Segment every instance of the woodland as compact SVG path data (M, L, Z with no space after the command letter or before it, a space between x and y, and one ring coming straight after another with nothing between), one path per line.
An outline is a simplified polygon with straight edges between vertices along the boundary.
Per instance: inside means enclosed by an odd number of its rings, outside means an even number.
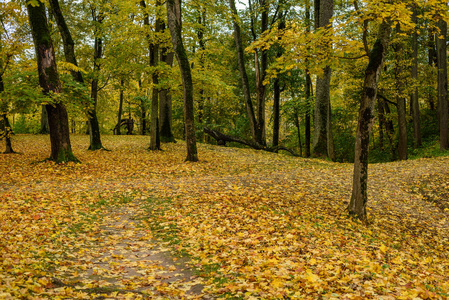
M447 40L448 2L437 0L350 0L277 0L220 1L198 0L13 0L0 2L0 135L6 150L0 157L0 259L0 299L221 299L444 299L449 297L449 204L448 183L449 114L447 74Z

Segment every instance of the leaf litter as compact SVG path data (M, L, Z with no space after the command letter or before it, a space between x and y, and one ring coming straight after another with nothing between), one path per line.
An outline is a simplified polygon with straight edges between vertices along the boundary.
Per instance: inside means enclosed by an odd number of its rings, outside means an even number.
M74 136L72 140L74 151L83 163L60 165L42 161L49 152L46 136L16 136L15 147L24 155L0 155L0 166L3 176L0 186L0 217L1 221L0 254L0 299L210 299L219 297L253 299L445 299L449 296L448 219L447 196L448 174L447 157L370 165L368 207L370 224L362 224L347 217L345 210L351 191L352 165L332 163L313 159L303 159L251 150L199 145L200 163L184 163L185 144L163 144L164 151L150 152L146 150L147 137L131 136L104 136L104 143L112 152L91 152L83 149L88 142L87 136Z

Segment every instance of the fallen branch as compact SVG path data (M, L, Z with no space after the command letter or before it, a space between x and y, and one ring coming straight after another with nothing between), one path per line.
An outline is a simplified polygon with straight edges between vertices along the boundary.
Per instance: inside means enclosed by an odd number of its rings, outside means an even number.
M212 137L216 140L218 145L226 146L226 142L236 142L250 147L257 150L264 150L264 151L277 153L278 151L283 150L289 152L292 156L299 157L299 155L292 150L288 148L282 146L270 147L261 145L254 141L247 140L237 137L224 134L216 130L205 127L203 130L204 132Z

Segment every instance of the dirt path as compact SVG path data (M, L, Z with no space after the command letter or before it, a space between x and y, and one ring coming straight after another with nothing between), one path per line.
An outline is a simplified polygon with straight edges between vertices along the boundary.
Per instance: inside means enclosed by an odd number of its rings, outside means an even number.
M91 236L87 247L68 249L66 255L70 258L66 266L62 266L54 271L54 284L63 288L70 287L86 294L95 299L209 299L202 296L203 283L202 279L194 275L193 271L187 266L188 259L173 256L163 243L155 241L151 232L139 226L144 212L141 209L141 203L137 202L128 203L125 207L111 209L98 224L97 230Z

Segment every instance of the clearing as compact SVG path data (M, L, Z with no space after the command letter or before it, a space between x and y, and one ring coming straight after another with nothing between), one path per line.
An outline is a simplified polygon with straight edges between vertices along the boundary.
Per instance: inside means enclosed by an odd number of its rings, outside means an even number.
M73 151L83 164L57 165L43 161L50 153L48 136L14 136L13 148L24 154L0 155L0 299L213 299L217 298L272 299L443 299L449 298L449 157L445 157L369 165L369 224L365 225L348 218L344 210L349 201L352 181L352 164L341 164L246 149L228 148L199 144L199 163L185 163L185 143L163 144L163 151L148 152L149 136L103 136L103 144L112 151L87 152L88 136L72 136Z

